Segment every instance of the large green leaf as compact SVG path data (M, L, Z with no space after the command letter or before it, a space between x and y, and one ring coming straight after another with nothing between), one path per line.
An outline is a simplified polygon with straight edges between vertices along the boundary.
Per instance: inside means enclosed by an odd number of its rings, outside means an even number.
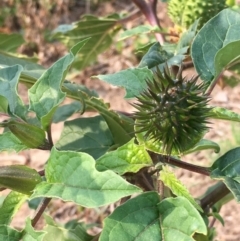
M44 73L33 86L29 89L30 109L35 112L43 127L47 129L50 123L54 113L59 105L64 99L66 94L61 91L62 82L63 82L66 76L68 70L73 62L76 55L88 40L89 39L85 39L77 44L71 48L70 53L63 57L52 65L49 69L47 69Z
M59 26L54 32L53 37L58 39L69 47L73 46L75 44L81 40L91 37L91 38L86 44L83 48L81 52L78 56L78 58L74 65L75 67L80 69L85 67L93 61L95 61L99 53L101 53L107 49L112 43L112 38L117 32L120 26L117 27L116 25L119 18L117 14L103 18L99 18L94 16L88 15L83 16L81 20L70 25Z
M18 116L24 119L26 113L26 109L24 105L17 92L17 88L20 75L22 71L22 67L18 65L13 65L15 66L8 67L1 69L0 70L0 95L6 98L7 99L9 108L10 114Z
M64 123L64 127L63 131L59 140L56 144L56 148L60 150L67 150L74 151L85 152L94 157L94 158L98 158L104 154L114 143L111 133L108 128L107 124L101 116L95 116L97 117L83 118L78 118Z
M170 188L174 195L179 196L185 197L195 208L202 212L204 211L202 209L189 192L188 190L175 175L174 173L163 167L163 168L160 172L160 180L162 180L164 184L165 185Z
M65 201L72 201L80 205L87 207L96 207L108 204L116 201L123 197L136 193L142 192L140 188L130 184L112 171L98 172L95 168L95 160L89 155L85 153L80 153L68 151L58 151L54 148L53 148L45 170L46 180L48 181L38 184L31 198L40 197L57 197L62 199Z
M1 166L0 171L0 187L8 188L15 191L25 194L30 195L32 191L38 183L40 183L42 179L41 178L37 171L26 166L22 165L13 165L9 166Z
M113 74L102 75L94 76L104 81L113 85L123 87L126 89L126 93L125 98L133 98L139 95L142 91L146 89L147 85L146 81L152 80L153 76L152 71L145 67L146 68L135 68L124 70L118 72Z
M117 150L110 152L107 153L98 159L96 163L96 168L100 171L111 170L119 174L120 175L122 175L127 172L131 172L135 173L139 171L141 168L152 165L152 161L151 158L148 153L145 149L144 146L134 144L134 139L131 140L131 141L120 147Z
M116 208L112 214L104 220L104 225L103 230L100 236L100 241L130 241L134 240L139 241L151 240L155 241L171 241L176 240L193 241L194 232L206 234L207 230L204 221L197 211L188 200L182 197L172 198L167 198L160 202L158 194L155 192L147 192L127 201L127 202Z
M11 191L13 192L10 192L4 200L4 201L0 208L0 225L9 225L12 219L12 218L16 213L20 207L26 200L28 197L27 195L21 194L22 193Z
M221 68L226 67L222 64L228 64L230 56L234 58L235 50L238 56L239 50L238 45L229 45L235 48L228 53L225 52L229 47L221 51L216 59L216 55L222 48L230 43L235 41L240 40L240 13L237 12L230 9L225 9L218 14L205 24L201 30L197 34L193 42L191 51L192 55L193 62L198 73L203 80L208 81L212 81L217 75ZM228 62L225 62L223 53L227 55ZM216 62L220 60L220 63ZM218 69L216 72L216 68Z
M237 113L222 107L215 107L211 109L210 113L210 117L216 119L226 120L240 122L240 114Z
M215 161L211 168L211 177L214 179L222 180L230 190L233 194L237 201L240 202L240 147L231 150L226 153Z
M9 132L5 132L2 134L0 134L0 152L4 151L8 151L8 152L12 151L19 152L23 150L28 149L28 147L23 144L22 143L13 133L8 131Z
M17 241L21 240L22 233L6 225L0 225L0 240L13 241Z
M8 102L6 97L0 95L0 112L3 113L8 113Z

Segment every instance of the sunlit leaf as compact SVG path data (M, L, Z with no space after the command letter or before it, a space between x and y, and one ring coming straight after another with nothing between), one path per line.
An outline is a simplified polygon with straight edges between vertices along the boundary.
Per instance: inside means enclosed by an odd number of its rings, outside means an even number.
M46 181L38 184L31 198L40 197L58 197L65 201L72 201L85 207L96 207L106 205L116 201L123 197L136 193L141 192L141 189L127 182L112 171L98 172L95 168L95 160L89 155L85 153L66 151L58 151L54 148L53 148L45 170Z

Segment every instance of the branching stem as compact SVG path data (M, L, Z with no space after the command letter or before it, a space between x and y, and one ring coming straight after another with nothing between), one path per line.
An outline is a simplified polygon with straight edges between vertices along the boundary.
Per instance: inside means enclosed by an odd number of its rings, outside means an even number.
M164 163L179 167L190 171L202 174L208 176L210 176L210 171L208 167L204 167L188 163L174 158L170 156L164 156L164 158L162 158L164 162Z

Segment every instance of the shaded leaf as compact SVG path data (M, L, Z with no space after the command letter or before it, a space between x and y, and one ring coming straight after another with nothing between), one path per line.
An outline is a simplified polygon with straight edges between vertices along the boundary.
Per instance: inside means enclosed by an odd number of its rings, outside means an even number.
M28 197L27 195L21 194L22 193L11 191L4 200L0 208L0 225L9 225L13 217L16 213L20 207L26 200Z
M62 132L59 140L56 144L56 148L60 150L66 150L83 152L87 153L95 158L97 158L101 156L114 144L112 136L104 119L100 116L84 118L79 118L69 121L64 122L64 128Z
M58 197L65 201L72 201L85 207L96 207L106 205L116 201L123 197L136 193L142 192L140 188L130 184L112 171L98 172L95 168L95 161L92 157L85 153L80 153L68 151L58 151L54 148L53 148L45 170L46 180L48 181L38 184L31 198L40 197Z
M47 129L50 123L54 113L59 104L64 100L66 94L61 91L62 82L63 82L66 76L67 72L71 65L74 60L75 56L88 40L86 39L77 44L71 48L70 53L63 57L52 65L49 69L44 72L44 73L38 80L29 90L30 107L29 109L35 112L43 127Z
M0 225L0 240L14 241L18 241L21 240L22 233L6 225Z
M75 113L79 112L82 109L81 104L79 101L76 101L69 104L58 107L55 113L54 114L52 121L54 123L56 123L64 121L74 114Z
M160 202L158 194L155 192L146 192L128 201L115 209L113 213L104 220L104 225L103 230L100 236L100 241L118 241L122 240L127 241L133 240L142 241L149 240L147 239L162 241L167 241L178 240L191 241L195 240L192 237L195 232L206 234L207 230L204 221L195 208L183 197L171 198L167 198Z
M133 98L139 95L142 91L146 89L147 86L146 81L152 80L153 76L152 71L145 67L146 68L135 68L124 70L118 72L113 74L101 75L94 76L106 82L115 86L118 86L123 87L126 89L126 93L125 98Z
M165 185L170 188L174 195L175 194L177 196L181 196L186 198L195 208L202 212L204 211L202 209L189 192L188 190L175 175L174 173L163 167L163 170L160 171L160 180L162 180L164 184Z
M17 92L17 88L20 75L22 71L22 67L18 65L13 65L15 66L8 67L1 69L0 70L0 87L1 85L0 91L0 95L6 98L8 102L9 110L9 112L13 115L19 116L20 117L24 119L26 113L26 109L22 101Z
M225 9L222 11L206 23L196 36L193 42L191 51L192 55L192 59L195 67L202 80L208 81L212 81L217 74L215 69L218 65L215 58L218 51L228 44L235 41L240 40L240 14L236 11L229 9ZM235 52L231 50L232 54ZM228 54L231 55L231 53Z
M96 169L99 171L111 170L119 174L120 175L122 175L127 172L131 172L135 173L139 171L141 168L152 165L152 162L151 158L148 153L145 149L144 146L134 144L134 139L131 140L131 141L120 147L117 150L109 152L104 155L97 160L96 165Z
M112 43L112 38L118 31L120 26L116 26L119 16L117 14L102 18L99 18L94 16L88 15L83 16L80 21L74 23L70 26L64 25L64 28L60 26L54 32L53 37L58 39L70 48L72 46L83 39L91 37L90 39L83 48L81 52L78 56L77 60L74 65L76 68L81 69L85 67L90 63L96 60L98 54L104 51L109 48Z

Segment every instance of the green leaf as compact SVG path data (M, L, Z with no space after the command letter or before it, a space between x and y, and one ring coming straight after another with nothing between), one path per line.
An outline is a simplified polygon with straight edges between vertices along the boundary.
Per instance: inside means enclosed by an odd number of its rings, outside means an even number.
M10 114L15 115L25 119L26 109L24 105L17 92L18 81L21 73L23 69L22 68L21 66L17 65L9 67L8 67L1 69L0 70L0 95L4 97L8 100Z
M195 67L202 80L208 81L209 82L213 80L217 75L215 67L219 67L218 72L221 67L221 63L217 63L216 55L222 48L230 43L235 41L240 40L240 14L236 11L229 9L225 9L218 14L206 23L196 36L193 42L191 51L192 55L192 59ZM224 55L222 59L221 54L225 52L226 49L222 51L218 57L218 60L220 56L223 64L224 62ZM228 55L227 59L231 55L233 56L235 50L231 49L230 53L226 54ZM239 52L239 50L236 51Z
M184 155L195 152L203 150L212 149L216 152L214 153L219 153L220 151L220 146L216 143L210 140L205 139L201 139L194 147L189 150L188 149L185 153L184 151Z
M8 226L4 225L0 225L0 240L13 241L17 241L21 240L22 233Z
M45 170L46 180L48 181L38 184L31 198L43 196L44 197L58 197L65 201L72 201L85 207L97 207L109 204L118 200L121 198L132 194L141 192L141 189L135 186L130 184L112 171L98 172L95 168L95 161L92 157L85 153L80 153L68 151L58 151L54 148L53 148Z
M164 184L165 185L170 188L174 195L175 194L177 196L181 196L186 198L195 208L202 212L204 211L202 209L189 192L188 190L175 175L175 174L167 169L168 168L163 167L163 168L160 172L160 180L162 180Z
M121 41L127 38L134 36L145 34L151 33L159 31L159 28L157 26L145 25L140 25L131 29L129 29L121 33L118 39L118 41Z
M192 41L196 34L198 25L199 23L199 19L198 19L191 25L187 31L182 34L178 42L176 49L176 53L181 54L186 54L190 45L191 45Z
M80 118L65 122L63 131L59 140L56 144L56 148L60 150L66 150L83 152L87 153L95 158L97 158L101 156L114 144L112 136L104 119L100 116L95 116L97 117Z
M75 113L79 112L82 109L81 104L79 101L76 101L69 104L58 107L55 113L54 114L52 121L54 123L56 123L64 121L70 117Z
M210 117L214 119L217 119L226 120L240 122L240 114L234 112L225 108L221 107L215 107L210 110Z
M19 152L23 150L28 149L28 147L23 144L22 143L14 134L8 131L9 132L5 132L2 134L0 134L0 152L7 151L9 152L14 151Z
M2 68L9 67L14 65L18 65L22 66L23 70L21 74L20 81L23 80L26 82L30 81L29 80L34 82L41 76L45 69L41 66L35 63L33 63L27 60L12 56L8 56L1 54L0 55L0 68Z
M22 204L27 200L28 196L17 192L11 191L4 200L0 208L0 225L9 225L13 217L16 213Z
M44 72L44 73L33 86L29 89L30 109L35 112L43 127L47 129L51 122L52 117L58 106L64 99L66 94L61 91L62 82L63 82L66 76L68 70L73 62L75 57L78 52L84 45L89 39L85 39L77 44L72 48L71 47L70 53L63 57L52 65L49 69Z
M131 172L135 173L139 171L140 169L144 167L151 166L152 162L151 158L148 153L145 149L144 146L134 144L134 139L131 140L131 141L120 147L117 150L109 152L104 155L97 160L96 165L96 169L99 171L111 170L119 174L120 175L122 175L127 172Z
M24 39L21 34L14 33L8 34L0 33L0 52L6 53L11 52L16 52L18 47L19 47L25 42Z
M2 96L0 96L0 112L4 113L8 113L8 101L6 97Z
M235 148L229 151L219 158L214 162L211 168L211 176L213 179L222 180L233 194L235 198L239 203L240 201L240 147Z
M93 240L94 236L92 236L86 233L81 224L77 224L74 229L66 229L54 222L54 220L49 216L45 215L45 220L47 224L47 225L44 229L47 233L44 237L44 241L60 240L69 241L89 241Z
M81 52L78 56L77 60L74 65L76 68L81 69L85 67L91 63L91 62L95 61L98 55L103 52L109 48L113 41L113 36L118 32L120 25L116 29L117 19L120 19L116 14L108 17L103 18L99 18L94 16L88 15L83 16L81 20L74 23L70 26L65 25L63 29L60 25L60 28L55 29L53 37L58 39L62 42L69 47L73 46L73 45L82 40L90 37L90 39L83 48Z
M139 95L147 86L146 81L152 80L153 76L152 71L145 67L146 68L134 68L120 71L116 73L112 74L94 76L106 82L115 86L118 86L123 87L126 89L126 93L125 98L133 98Z
M194 22L194 23L189 29L188 31L183 34L179 40L178 44L166 44L162 47L158 42L151 46L148 51L144 56L141 61L138 67L142 68L143 67L147 66L149 69L153 69L158 66L158 68L162 69L166 64L169 68L173 65L180 65L185 58L185 56L187 53L192 40L196 33L198 22L198 20Z
M36 170L30 168L26 166L20 165L13 165L9 166L2 166L0 169L0 187L3 187L8 188L21 193L29 195L35 187L36 185L42 181L41 177Z
M189 241L193 241L192 237L195 232L200 233L205 233L207 232L205 224L202 218L194 207L184 197L168 198L160 202L158 194L155 192L146 192L128 201L115 209L113 213L104 220L104 225L103 230L100 236L100 241L114 241L119 240L130 241L134 240L139 241L151 240L166 241L180 240Z
M101 99L95 98L94 97L90 99L84 99L86 105L94 109L99 112L106 122L113 137L115 145L122 145L130 141L133 136L134 131L133 128L133 120L123 115L118 114L115 112L109 109L110 106L102 101Z
M240 40L236 41L235 41L228 44L219 50L216 55L215 58L214 63L215 61L215 72L214 76L217 77L223 70L228 69L235 64L239 63L240 57Z
M23 241L43 241L44 239L45 234L46 236L46 232L44 231L38 231L34 230L34 228L32 227L30 218L28 217L26 221L26 226L24 230L24 236L22 238Z

